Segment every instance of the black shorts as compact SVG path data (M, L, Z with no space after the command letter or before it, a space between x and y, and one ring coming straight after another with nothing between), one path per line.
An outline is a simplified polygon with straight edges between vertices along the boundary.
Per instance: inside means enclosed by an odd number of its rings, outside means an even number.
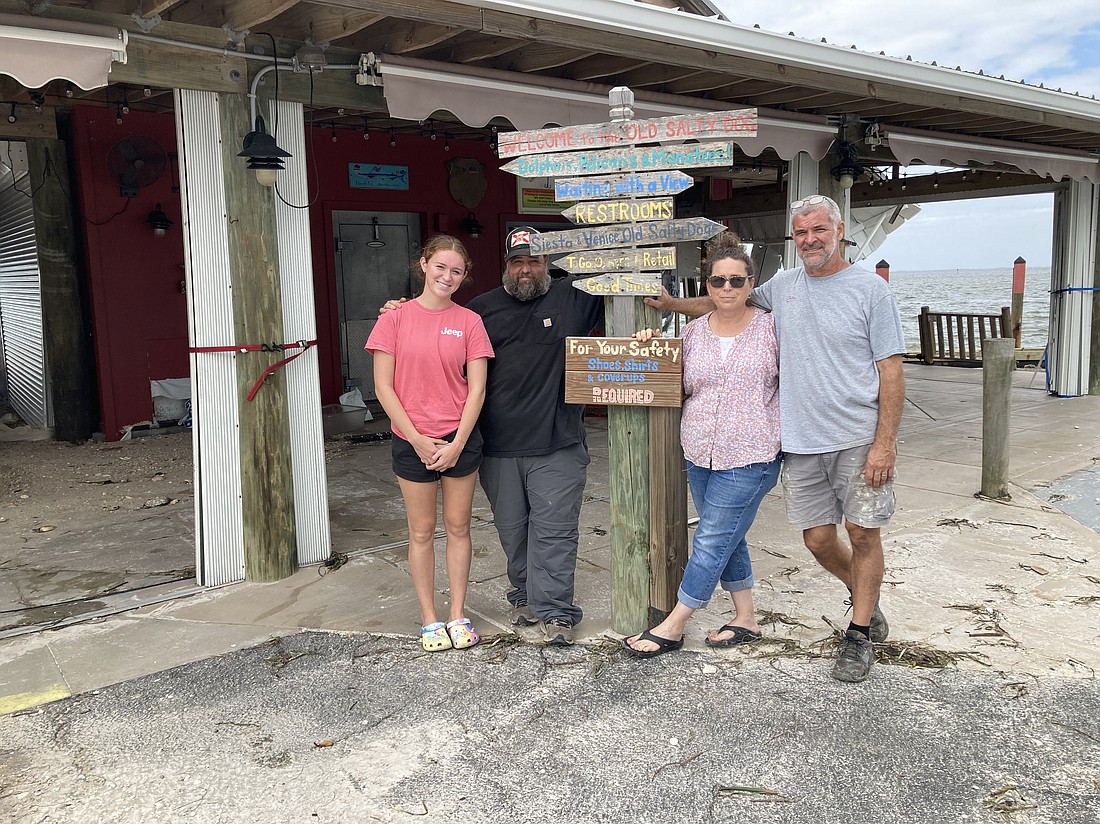
M483 440L480 434L479 428L475 425L459 458L454 466L441 472L427 469L420 457L409 442L395 435L391 439L392 469L398 477L405 480L422 483L434 483L442 477L458 478L467 476L477 471L482 461ZM456 431L442 437L448 442L453 441Z

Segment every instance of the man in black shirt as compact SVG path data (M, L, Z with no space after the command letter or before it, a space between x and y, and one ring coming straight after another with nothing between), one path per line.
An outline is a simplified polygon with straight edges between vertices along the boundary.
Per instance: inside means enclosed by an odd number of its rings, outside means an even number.
M564 403L565 337L589 334L602 317L603 300L573 287L573 278L551 279L546 256L532 256L529 243L534 230L523 226L510 232L506 239L502 286L473 298L467 307L481 315L496 355L490 360L486 396L479 423L485 446L479 479L492 507L495 523L507 560L513 623L523 625L539 623L549 644L566 645L574 641L573 626L581 620L582 610L573 602L581 504L589 460L583 422L583 406Z

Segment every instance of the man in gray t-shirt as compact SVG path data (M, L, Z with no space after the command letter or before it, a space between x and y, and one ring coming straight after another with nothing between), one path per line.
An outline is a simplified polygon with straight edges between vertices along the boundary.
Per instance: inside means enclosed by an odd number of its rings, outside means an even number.
M804 543L821 565L847 586L851 593L852 621L842 640L832 675L842 681L863 681L868 675L874 658L871 641L884 641L890 629L877 603L885 568L880 529L887 525L895 507L893 484L896 455L896 436L904 399L902 359L905 349L897 305L887 282L862 267L850 265L841 254L844 225L836 202L818 194L791 204L791 234L804 266L780 272L753 291L752 301L774 313L780 352L780 408L784 496L789 521L803 531ZM666 294L646 301L660 309L700 316L711 309L710 298L674 299ZM845 524L851 548L840 539L836 524Z

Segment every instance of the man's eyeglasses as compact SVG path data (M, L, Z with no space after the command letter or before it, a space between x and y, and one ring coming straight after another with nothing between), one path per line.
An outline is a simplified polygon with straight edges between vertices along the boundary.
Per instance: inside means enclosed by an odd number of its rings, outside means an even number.
M744 287L746 281L751 279L745 276L733 276L728 278L719 276L712 276L707 279L710 286L716 289L721 289L728 283L732 288L737 289Z
M814 195L803 199L794 201L790 205L791 211L796 210L805 206L811 206L827 202L832 202L829 197L822 195Z

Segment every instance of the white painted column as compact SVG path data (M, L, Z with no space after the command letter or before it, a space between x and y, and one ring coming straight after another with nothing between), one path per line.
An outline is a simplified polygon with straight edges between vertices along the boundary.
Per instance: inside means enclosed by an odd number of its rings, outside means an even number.
M788 168L786 221L786 226L789 231L791 217L789 203L819 193L819 177L820 163L805 152L799 152L789 161ZM792 268L798 265L798 259L793 241L786 241L784 247L782 268Z
M306 169L307 152L305 142L303 107L300 103L278 102L279 145L294 156L278 176L278 191L291 206L276 197L276 211L284 341L313 340L317 337L311 249L309 209L299 207L309 203ZM331 545L317 347L313 347L285 367L288 397L298 564L303 565L317 563L329 557Z
M190 347L227 345L235 339L218 97L216 93L176 89L175 102ZM232 352L190 354L193 434L196 558L196 572L199 585L215 586L244 579L244 558L236 359L242 356Z
M1071 181L1055 193L1051 300L1047 357L1050 391L1058 396L1071 397L1088 394L1093 310L1097 241L1097 226L1100 219L1100 186L1092 183Z

